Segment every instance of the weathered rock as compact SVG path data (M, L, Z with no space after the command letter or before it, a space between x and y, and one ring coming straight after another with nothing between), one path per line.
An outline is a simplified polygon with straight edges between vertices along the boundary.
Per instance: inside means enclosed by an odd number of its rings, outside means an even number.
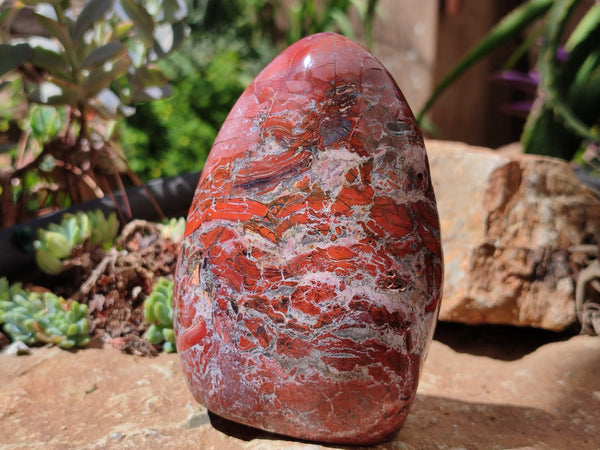
M424 145L415 120L399 88L384 67L370 53L349 39L330 32L304 38L283 52L261 72L236 103L218 135L206 163L187 219L186 232L176 275L174 311L177 346L193 395L208 409L231 420L289 436L334 443L369 444L380 442L403 424L416 391L417 383L432 335L441 296L442 260L438 218Z
M600 236L600 204L578 180L568 164L556 158L500 152L453 142L427 141L427 145L441 222L445 264L444 296L439 319L474 324L506 324L537 327L561 331L576 321L574 293L574 279L581 268L582 254L570 251L574 245L597 242Z
M231 423L224 423L195 402L188 389L176 354L162 354L155 358L126 355L109 346L71 352L53 348L35 348L30 356L12 356L0 353L0 447L14 449L42 448L48 450L71 448L95 450L128 448L151 449L207 449L230 450L244 449L277 450L282 449L313 450L331 448L284 438ZM462 337L459 352L438 341L433 341L414 404L402 430L375 449L467 448L472 449L499 448L600 448L600 338L581 336L562 342L547 343L531 353L531 348L523 354L523 347L534 339L530 336L504 336L463 333L453 325L447 332ZM358 408L357 414L366 413Z

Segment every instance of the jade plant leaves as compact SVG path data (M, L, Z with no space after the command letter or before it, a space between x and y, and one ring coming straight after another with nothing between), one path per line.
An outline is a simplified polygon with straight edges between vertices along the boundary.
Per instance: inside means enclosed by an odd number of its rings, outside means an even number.
M26 61L31 53L31 47L27 44L23 43L15 44L4 43L0 45L0 76L16 68Z
M133 0L121 0L121 5L129 18L133 21L134 27L142 40L146 46L152 46L154 39L153 33L154 25L153 19L147 11L136 2Z
M81 11L75 22L72 33L73 42L79 42L82 38L84 33L112 7L113 0L90 0Z
M118 57L124 56L127 50L126 45L121 42L113 41L91 51L84 59L81 64L81 69L90 69L95 68L105 63Z

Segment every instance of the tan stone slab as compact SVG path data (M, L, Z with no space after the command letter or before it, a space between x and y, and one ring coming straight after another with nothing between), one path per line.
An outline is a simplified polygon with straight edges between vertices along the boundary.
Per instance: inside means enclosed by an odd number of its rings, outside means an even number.
M188 391L176 355L163 354L154 359L125 355L110 347L70 352L54 348L36 348L31 356L0 355L0 448L87 449L121 448L274 449L320 449L321 445L290 440L211 418L203 407L195 403ZM555 449L600 448L600 338L578 336L567 341L548 344L517 360L507 361L458 352L434 340L422 377L416 401L402 430L377 448L427 449L432 448L550 448Z

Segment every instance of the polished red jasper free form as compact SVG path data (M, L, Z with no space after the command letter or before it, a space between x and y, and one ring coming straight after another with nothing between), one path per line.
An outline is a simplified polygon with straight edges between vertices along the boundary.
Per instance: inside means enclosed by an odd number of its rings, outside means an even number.
M441 295L442 259L438 216L424 144L413 115L395 82L379 61L355 42L336 34L324 33L305 38L285 50L257 76L235 105L219 133L204 168L190 210L175 279L174 322L177 346L187 380L194 397L211 411L230 420L293 437L334 443L365 444L379 443L402 425L413 399L435 323Z

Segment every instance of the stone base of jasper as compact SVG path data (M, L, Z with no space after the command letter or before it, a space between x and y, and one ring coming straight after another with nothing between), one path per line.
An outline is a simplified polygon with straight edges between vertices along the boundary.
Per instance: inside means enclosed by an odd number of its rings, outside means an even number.
M443 272L438 216L424 143L413 116L398 86L378 60L350 39L325 32L305 38L288 48L261 72L236 103L218 135L201 176L187 220L186 231L175 277L174 324L177 346L187 382L195 398L219 416L257 428L302 439L344 444L373 444L383 440L403 424L413 399L438 313Z

